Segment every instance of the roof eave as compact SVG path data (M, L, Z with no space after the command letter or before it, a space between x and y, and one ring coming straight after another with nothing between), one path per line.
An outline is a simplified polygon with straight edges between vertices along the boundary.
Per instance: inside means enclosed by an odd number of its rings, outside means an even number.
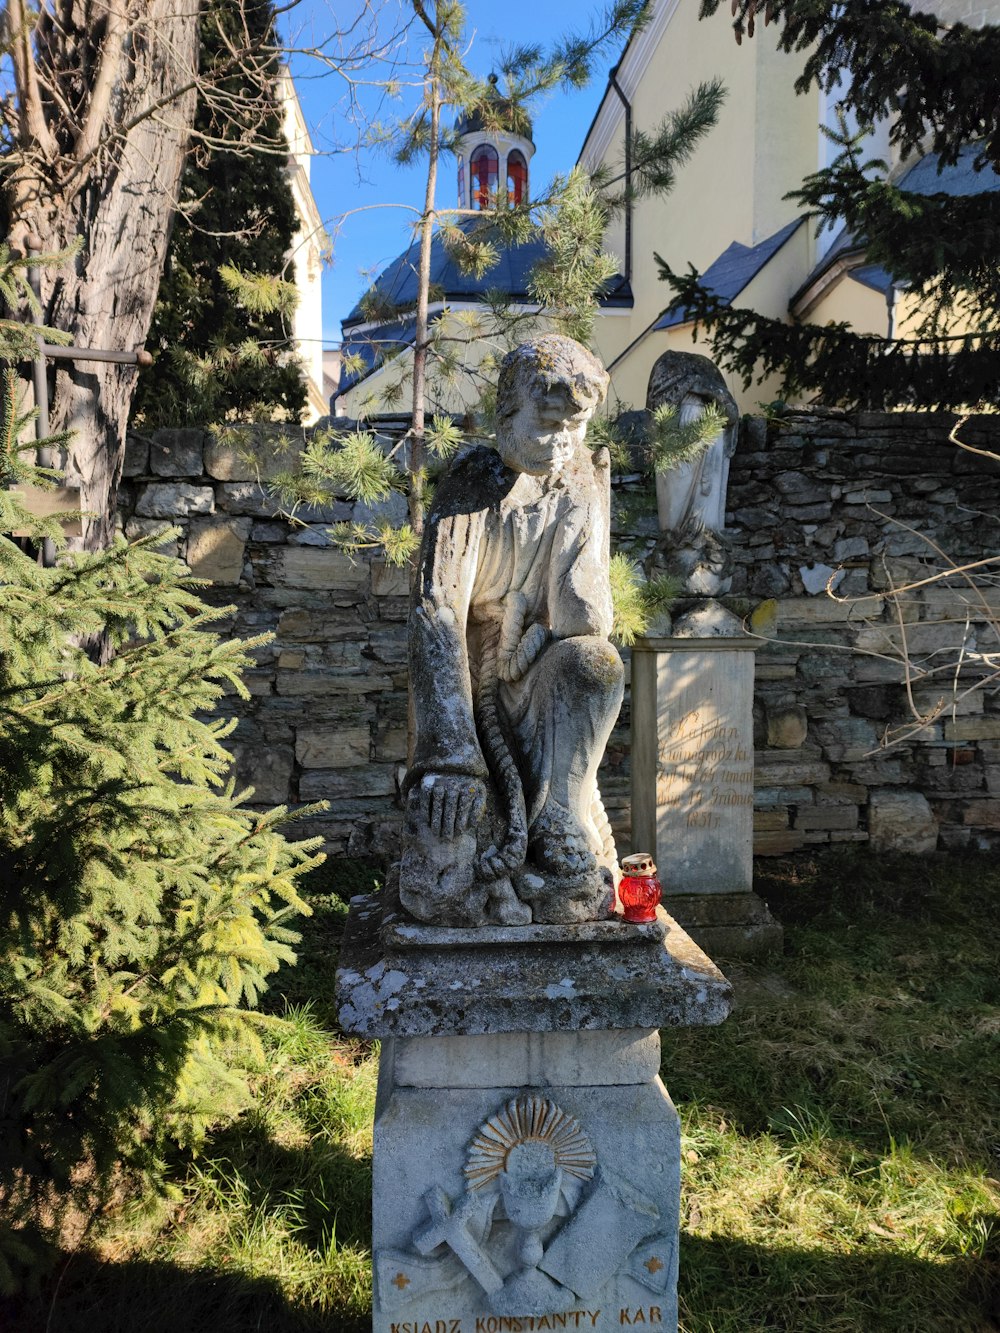
M848 250L842 251L818 271L811 274L789 300L789 312L798 318L807 317L830 288L853 269L860 267L865 263L867 256L863 245L856 245Z

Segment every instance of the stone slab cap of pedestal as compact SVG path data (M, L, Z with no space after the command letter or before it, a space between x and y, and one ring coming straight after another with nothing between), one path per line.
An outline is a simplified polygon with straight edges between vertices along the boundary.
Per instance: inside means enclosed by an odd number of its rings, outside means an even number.
M758 642L746 634L741 620L716 600L707 600L690 607L672 622L670 637L646 636L637 641L637 646L646 650L675 648L680 649L695 647L691 640L711 641L708 646L720 648L757 648Z
M336 979L339 1021L344 1031L369 1038L482 1034L486 1033L629 1029L718 1024L729 1014L732 988L712 962L662 910L658 930L630 935L625 944L612 937L621 927L612 922L562 926L542 941L508 941L510 930L469 931L470 941L441 948L430 942L424 948L387 949L382 934L382 907L377 894L352 898ZM594 925L605 924L612 938L595 938Z

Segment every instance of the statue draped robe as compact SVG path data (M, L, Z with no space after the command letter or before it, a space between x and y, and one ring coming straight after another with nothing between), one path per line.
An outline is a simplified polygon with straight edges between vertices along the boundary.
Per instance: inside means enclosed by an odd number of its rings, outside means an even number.
M512 825L491 745L484 743L484 722L475 705L484 673L495 671L500 728L518 770L529 840L575 829L568 865L581 866L580 831L587 846L581 857L591 865L614 865L614 848L597 789L596 771L622 700L621 658L607 640L613 622L609 570L610 475L607 453L582 447L556 476L536 477L511 470L493 449L475 446L457 461L438 487L426 526L411 617L410 648L416 727L414 760L407 777L407 790L436 774L455 774L483 780L491 790L494 837L499 815ZM552 870L552 846L545 852Z

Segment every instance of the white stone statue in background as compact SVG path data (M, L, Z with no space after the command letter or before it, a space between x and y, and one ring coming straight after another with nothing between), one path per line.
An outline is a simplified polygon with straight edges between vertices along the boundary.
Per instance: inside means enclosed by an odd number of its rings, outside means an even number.
M416 727L414 760L405 780L407 810L399 877L400 903L418 920L445 926L596 920L610 909L615 850L596 784L596 771L621 704L623 664L608 639L612 622L609 570L610 469L606 450L592 452L584 441L587 422L605 395L608 377L598 360L573 340L549 333L523 344L504 359L498 383L496 449L475 446L457 458L436 489L421 548L410 626L410 675Z
M666 403L677 407L681 426L699 418L710 403L720 408L726 420L722 431L693 461L656 475L658 515L668 567L684 579L684 590L691 595L713 596L728 590L725 550L718 536L724 529L730 460L736 448L739 415L737 406L717 368L706 356L670 350L659 357L652 370L647 393L647 407L650 411Z

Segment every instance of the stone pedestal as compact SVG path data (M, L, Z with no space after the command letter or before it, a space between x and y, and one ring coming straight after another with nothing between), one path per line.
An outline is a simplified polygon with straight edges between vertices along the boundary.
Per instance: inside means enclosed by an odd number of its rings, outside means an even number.
M648 926L628 926L619 919L582 925L446 930L406 925L372 897L353 900L337 980L340 1015L344 1030L383 1039L373 1157L373 1333L526 1333L544 1329L617 1330L635 1324L675 1331L680 1161L678 1119L659 1076L659 1026L719 1023L729 1011L729 983L665 912Z
M632 850L652 852L663 884L665 906L705 950L728 956L757 956L781 947L782 929L753 891L753 727L754 643L747 637L677 637L640 639L633 647L631 685L632 727Z

